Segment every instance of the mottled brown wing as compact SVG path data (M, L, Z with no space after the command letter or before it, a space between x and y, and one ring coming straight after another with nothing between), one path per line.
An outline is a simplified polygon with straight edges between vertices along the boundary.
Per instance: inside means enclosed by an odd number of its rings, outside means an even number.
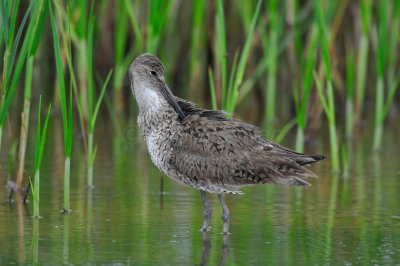
M203 114L208 110L196 109L200 111L189 113L182 122L183 128L182 138L174 142L173 147L176 152L172 162L177 170L186 176L208 182L213 182L221 186L230 185L242 185L262 183L280 183L292 185L308 185L300 178L315 176L312 172L298 164L291 158L304 156L274 144L262 138L258 128L232 119L222 119L219 113L217 119Z

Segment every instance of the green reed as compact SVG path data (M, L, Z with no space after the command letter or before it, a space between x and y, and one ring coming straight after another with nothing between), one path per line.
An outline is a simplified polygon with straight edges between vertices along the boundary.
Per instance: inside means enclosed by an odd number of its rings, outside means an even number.
M202 77L203 73L202 65L204 65L205 61L203 54L205 39L206 32L204 29L204 22L206 7L205 1L201 0L195 0L191 2L193 6L192 9L192 28L190 44L190 63L189 67L190 85L190 92L191 96L196 98L200 98L200 94L197 88L200 86L204 86Z
M266 105L264 117L265 121L264 122L266 129L266 133L268 137L272 137L273 135L274 122L276 118L276 104L276 85L277 71L278 49L278 40L280 31L279 14L279 9L278 0L269 0L267 6L268 15L269 21L269 28L268 37L264 34L262 34L263 47L267 62L267 82L265 96L265 105Z
M142 51L144 47L144 43L142 34L140 28L139 22L138 22L136 13L138 12L137 9L135 13L134 5L131 1L127 0L124 0L124 7L128 15L130 24L132 28L134 34L135 40L132 51ZM122 46L123 45L119 46L122 47Z
M229 113L233 113L237 104L237 100L239 96L239 89L242 84L246 65L247 63L255 29L260 11L261 4L261 0L258 1L248 34L247 34L244 46L241 52L236 52L233 61L232 68L228 77L227 69L228 61L226 56L227 52L227 44L225 22L225 17L223 7L223 0L218 0L216 3L217 14L216 15L216 27L215 46L216 62L219 69L219 74L220 86L219 84L221 99L221 108ZM215 85L210 86L217 96L215 83L213 74L210 77L210 83ZM216 106L216 102L214 102L212 106Z
M13 176L13 168L14 168L16 164L17 150L18 144L16 140L11 146L11 147L8 152L7 161L7 182L11 181L11 177Z
M311 26L311 31L308 40L308 45L307 50L304 54L306 55L300 59L301 68L298 83L293 90L295 105L297 125L296 146L296 151L300 152L304 152L304 134L306 126L307 120L307 112L311 88L313 79L312 80L316 57L315 49L316 51L318 40L318 29L315 23Z
M367 72L369 45L369 39L370 25L372 6L372 0L363 0L359 2L359 10L361 18L361 35L359 43L357 48L358 52L357 59L357 80L356 87L357 85L356 98L356 113L358 120L361 116L361 114L365 95Z
M125 9L132 4L126 5L126 1L118 1L115 6L116 12L115 17L116 17L114 42L115 48L115 75L113 81L113 86L115 91L119 94L121 93L123 78L127 69L125 68L123 63L125 55L126 45L128 34L128 14ZM93 27L93 22L91 16L93 16L93 11L91 11L89 17L89 27L88 31ZM89 42L89 38L93 38L89 32L88 32L88 42ZM119 100L123 100L122 99L121 95ZM90 72L89 76L93 74ZM88 47L91 45L88 43Z
M13 2L2 0L0 3L0 13L2 18L1 23L1 46L5 45L5 52L3 58L4 66L3 64L0 92L1 93L0 100L0 151L1 149L1 144L3 128L9 108L11 104L16 87L19 81L22 70L29 50L30 44L33 40L34 30L33 31L34 24L30 22L26 29L25 25L29 16L33 2L29 6L22 20L17 32L16 31L16 23L19 6L19 1L17 0ZM19 44L22 39L22 44L18 53ZM27 29L24 37L22 37L23 31Z
M351 138L353 134L354 122L354 69L354 53L352 49L348 46L347 45L346 60L346 104L345 127L345 134L347 138Z
M320 46L321 46L322 60L326 82L324 87L314 71L315 80L319 98L323 108L328 120L331 152L332 170L333 172L337 172L340 170L339 151L336 126L335 100L332 77L331 62L328 43L329 39L326 22L322 5L321 5L320 1L316 0L315 2L316 10L316 18L318 26L318 31Z
M384 97L385 83L384 79L386 59L387 33L388 22L387 21L387 1L381 1L378 6L378 17L377 28L378 32L377 55L377 69L376 67L377 75L376 85L375 110L375 126L374 133L373 150L379 150L382 141L383 127L383 123L384 117L382 117L384 102Z
M388 114L398 87L400 77L399 73L387 93L387 96L385 100L385 74L387 70L388 52L387 48L388 30L388 6L386 1L380 1L378 7L378 23L377 27L378 33L377 52L377 73L375 105L375 123L374 132L373 149L376 151L380 151L383 137L383 124Z
M170 0L153 0L149 2L149 10L146 28L147 26L146 47L146 51L153 54L157 54L158 50L159 50L161 37L166 27L169 20L173 2ZM160 12L161 9L164 12Z
M72 36L73 42L76 47L77 56L77 60L76 64L79 89L79 97L82 114L86 121L88 117L88 77L87 54L87 30L88 20L87 13L88 15L87 1L68 1L71 6L71 11L75 14L80 14L76 20L71 20L74 34Z
M89 15L87 35L87 48L88 84L88 126L87 130L88 134L87 159L87 188L93 188L93 168L96 151L96 149L94 146L94 129L98 113L106 88L111 77L112 71L110 71L108 75L99 96L96 100L95 93L95 89L93 73L93 35L94 27L93 2Z
M113 80L113 87L115 92L114 101L115 108L118 114L121 111L124 103L123 98L123 93L122 89L123 85L123 81L130 64L132 61L136 53L143 50L143 40L138 21L134 11L134 4L128 0L125 0L116 2L116 16L114 38L115 51L114 52L114 66L115 72ZM128 34L129 25L131 26L135 38L134 45L127 47L127 40L129 36Z
M64 167L64 197L63 212L70 212L70 161L72 149L72 85L70 81L70 90L69 105L68 107L66 92L61 50L57 31L57 27L54 14L53 13L50 1L49 0L49 5L50 15L53 37L54 49L54 53L55 57L57 78L58 82L60 99L62 119L63 122L65 162Z
M389 84L393 84L396 79L396 75L397 63L400 57L400 54L398 50L398 47L400 35L400 31L396 30L392 30L388 37L388 49L387 53L388 63L387 69L388 74L387 76ZM392 10L391 24L390 29L400 29L400 1L393 1L390 7Z
M35 174L33 187L31 183L33 199L34 197L33 210L33 218L40 218L39 212L40 196L40 169L43 156L44 147L46 139L47 129L51 106L49 106L44 125L42 130L41 125L41 109L42 97L40 96L38 111L38 118L37 127L36 142L35 157L34 170Z
M133 57L142 52L150 52L158 55L169 65L187 64L189 70L187 75L191 77L191 89L197 99L208 96L203 90L209 76L213 108L222 108L231 113L254 88L254 96L264 99L260 103L266 107L264 117L271 125L281 107L288 114L291 107L285 103L278 106L275 102L278 92L290 95L293 91L296 115L287 117L288 123L279 134L268 136L282 139L293 125L293 118L297 123L296 150L304 151L305 129L314 117L307 113L312 101L313 72L319 55L318 44L322 43L322 61L326 72L318 72L320 82L317 87L322 104L329 107L327 117L330 125L337 121L333 104L346 106L344 135L350 136L353 131L353 125L367 101L366 95L376 95L374 147L378 147L383 135L384 124L398 92L398 56L399 32L394 30L400 25L400 1L375 4L370 0L361 0L353 5L358 10L361 18L353 23L360 24L360 39L354 39L345 46L346 58L340 58L342 36L334 38L342 27L328 25L325 21L341 16L336 8L345 2L316 2L305 4L298 0L288 1L282 6L277 0L252 2L232 1L233 5L226 9L228 1L219 0L215 2L215 14L206 1L198 0L182 5L170 0L138 1L134 3L128 0L118 1L112 10L116 14L112 24L101 15L91 21L88 3L83 1L50 1L53 5L55 23L59 39L60 67L56 73L68 72L74 92L70 101L66 101L63 113L68 125L71 119L69 104L73 104L79 116L83 139L83 145L87 148L88 184L92 184L89 177L92 173L95 152L93 135L95 120L103 97L107 82L97 88L92 76L99 70L114 66L113 86L115 91L122 91L126 74ZM8 117L12 128L16 128L14 117L8 114L12 103L17 103L16 108L23 106L18 177L23 171L24 140L29 132L22 132L29 127L29 114L30 96L36 92L31 87L36 65L43 53L36 53L38 41L42 38L40 33L46 17L47 1L41 0L31 1L24 15L21 0L12 1L0 0L0 48L2 55L0 110L0 145L2 129ZM102 51L103 40L100 36L111 31L109 43L113 45L112 57L93 61L93 56ZM345 97L337 97L332 77L345 77ZM174 40L168 37L175 24L182 22L188 23ZM372 75L367 75L369 61L377 63L377 79ZM25 76L23 93L18 99L12 95L17 94L21 76ZM112 118L118 107L108 102L106 111ZM277 60L286 56L292 48L294 63ZM286 33L284 22L290 20L292 37ZM226 18L224 10L229 10L229 16L240 15L239 21ZM205 21L215 15L215 29L208 29L205 25L212 24L214 20ZM379 22L376 37L371 29L377 18ZM188 16L175 17L184 8L189 9ZM385 30L387 45L382 50L383 40L381 28ZM276 76L293 79L289 86ZM173 68L166 65L168 71L183 70L186 66ZM279 15L284 8L290 9L285 17ZM203 65L213 60L213 68L208 69ZM384 26L379 18L385 15L388 19ZM244 73L250 66L249 77L244 80ZM238 47L242 35L245 39L244 46ZM209 40L207 36L211 36L211 50L207 51ZM118 102L118 93L113 93L114 103ZM388 5L385 11L379 11L380 5ZM347 66L329 69L341 64L344 60ZM330 128L330 136L336 135L336 129ZM96 8L93 12L101 10L107 14L112 11ZM61 87L56 93L60 92L59 98L69 97L61 93ZM69 143L68 137L64 128L64 140ZM317 13L319 19L313 20L312 13ZM260 85L266 83L265 89L261 92ZM179 61L182 52L187 58ZM258 23L258 17L262 17L264 23ZM170 75L175 81L177 73ZM377 86L365 86L375 82ZM75 44L72 51L70 41ZM99 60L103 65L95 66ZM273 134L272 130L267 130L267 134ZM264 82L257 82L267 76ZM330 8L322 11L322 6ZM376 5L378 13L372 9ZM382 53L386 59L381 61ZM109 6L103 1L103 7ZM100 34L93 34L94 29Z
M24 174L25 157L28 133L29 126L30 104L31 97L32 91L32 81L33 65L35 56L37 51L40 38L43 28L44 23L47 13L47 4L45 0L39 0L35 1L32 1L33 5L33 9L31 17L31 22L35 26L31 29L34 31L32 40L30 41L27 54L25 75L24 96L24 101L23 110L21 116L21 124L20 137L18 157L18 168L17 172L16 185L19 190L22 187Z

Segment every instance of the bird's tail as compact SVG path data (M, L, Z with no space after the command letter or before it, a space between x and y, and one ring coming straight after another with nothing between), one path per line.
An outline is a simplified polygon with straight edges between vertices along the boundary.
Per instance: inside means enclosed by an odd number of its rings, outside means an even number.
M323 160L327 158L327 156L323 155L301 155L299 156L295 156L297 157L293 158L297 164L302 165L302 166L305 165L314 163L318 161Z

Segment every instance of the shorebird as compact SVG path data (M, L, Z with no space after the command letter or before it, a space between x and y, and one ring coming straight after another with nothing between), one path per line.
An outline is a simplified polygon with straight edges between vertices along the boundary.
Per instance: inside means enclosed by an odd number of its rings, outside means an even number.
M192 187L200 191L204 206L204 219L201 231L206 232L210 229L209 224L212 211L206 193L216 193L222 206L223 234L228 234L230 212L223 198L223 193L241 194L240 186L271 183L295 186L306 186L310 184L302 179L317 176L304 166L326 158L322 155L309 155L298 153L275 143L264 138L259 128L233 118L228 118L224 111L201 109L192 102L174 96L165 81L163 64L157 57L150 54L142 54L136 58L130 66L129 71L132 92L136 99L139 110L137 121L141 134L145 141L149 153L153 162L163 173L181 184Z

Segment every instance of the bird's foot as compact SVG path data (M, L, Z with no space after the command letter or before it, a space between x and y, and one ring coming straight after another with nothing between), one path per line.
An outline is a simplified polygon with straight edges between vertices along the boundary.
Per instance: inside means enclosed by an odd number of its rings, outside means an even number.
M209 232L211 230L211 226L204 226L199 230L202 232Z

